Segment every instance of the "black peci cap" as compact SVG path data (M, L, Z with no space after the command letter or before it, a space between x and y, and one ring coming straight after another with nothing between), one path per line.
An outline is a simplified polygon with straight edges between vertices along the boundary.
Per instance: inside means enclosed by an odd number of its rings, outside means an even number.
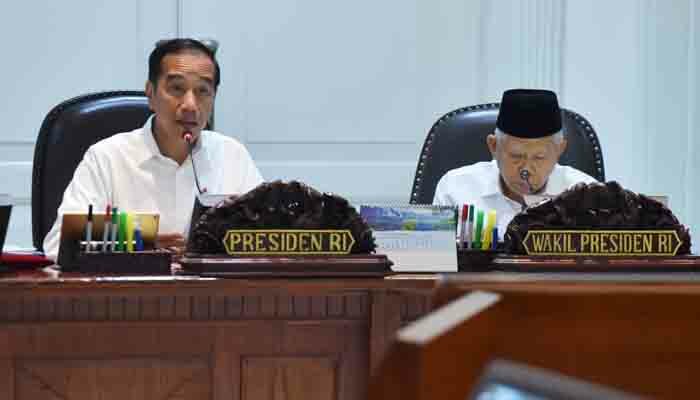
M546 90L526 89L512 89L504 92L500 105L497 123L498 129L509 135L522 138L540 138L549 136L559 132L562 128L561 114L555 92Z

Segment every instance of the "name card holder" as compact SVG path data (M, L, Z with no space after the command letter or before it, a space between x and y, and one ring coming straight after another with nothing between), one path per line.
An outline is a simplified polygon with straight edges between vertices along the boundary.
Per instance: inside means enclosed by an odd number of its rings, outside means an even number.
M356 243L350 230L318 229L234 229L226 232L222 239L227 254L206 255L189 252L180 261L183 273L205 276L232 277L293 277L297 276L312 277L367 277L384 276L390 272L391 263L385 255L367 254L351 254L352 246Z
M187 275L196 275L209 277L234 278L278 278L282 277L325 278L356 278L383 277L391 273L390 267L392 263L385 255L371 254L329 255L304 255L270 256L257 255L245 256L231 256L227 255L211 256L192 254L188 254L180 261L182 268L181 273Z

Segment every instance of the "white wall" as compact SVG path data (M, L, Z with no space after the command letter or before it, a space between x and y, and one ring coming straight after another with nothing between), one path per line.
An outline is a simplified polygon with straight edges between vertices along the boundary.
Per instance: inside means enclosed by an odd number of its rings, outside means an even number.
M0 74L3 78L3 95L0 99L0 116L5 123L0 138L0 192L12 194L15 202L6 244L31 247L31 173L34 145L42 120L51 108L66 99L89 92L116 89L143 88L147 69L145 59L155 40L162 37L175 35L177 25L172 1L161 0L144 2L138 0L57 2L36 0L6 3L3 10L3 22L0 26L0 34L4 42Z
M17 199L8 244L31 245L30 210L32 148L42 119L52 106L67 98L95 90L143 88L147 56L156 40L177 35L215 38L221 42L219 53L223 79L216 106L217 129L245 141L267 179L301 179L321 190L338 192L354 201L407 201L422 140L433 122L444 113L464 105L498 101L503 90L512 87L544 87L558 91L562 105L584 114L597 129L604 149L607 176L638 192L670 194L672 207L682 221L700 231L700 213L694 211L693 200L699 192L693 180L700 167L694 133L699 113L697 68L698 8L692 0L559 1L555 0L392 0L249 2L238 0L79 1L56 4L48 1L28 0L8 6L11 16L0 27L7 48L0 68L7 90L0 108L6 127L0 138L0 192L9 192Z

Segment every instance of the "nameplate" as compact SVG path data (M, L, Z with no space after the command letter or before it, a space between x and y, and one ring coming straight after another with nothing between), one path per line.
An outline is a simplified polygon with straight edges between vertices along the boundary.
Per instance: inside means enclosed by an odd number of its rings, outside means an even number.
M251 230L230 230L224 235L223 243L228 255L266 255L270 256L281 255L345 255L349 254L355 242L350 230L300 230L280 229L276 230L262 229L255 229Z
M529 255L566 256L576 255L583 256L674 256L680 247L681 242L675 230L529 230L522 244Z
M430 205L402 204L390 204L388 205L361 205L360 214L373 231L378 252L387 255L394 263L393 270L399 272L457 272L457 257L455 249L455 240L457 215L455 207Z

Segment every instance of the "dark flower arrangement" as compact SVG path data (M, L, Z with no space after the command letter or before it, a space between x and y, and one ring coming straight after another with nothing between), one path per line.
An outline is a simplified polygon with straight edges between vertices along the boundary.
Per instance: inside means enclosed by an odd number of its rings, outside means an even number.
M327 229L350 230L355 242L351 250L351 254L369 254L375 251L376 245L371 229L347 200L337 195L320 192L303 183L296 181L287 182L275 181L262 184L244 195L230 197L206 211L195 225L188 242L187 253L210 254L226 254L222 239L227 231L233 229Z
M506 251L513 254L526 254L522 243L529 230L553 229L590 230L602 229L609 230L675 230L681 242L677 255L690 254L691 240L688 228L681 224L669 208L652 198L623 189L616 181L603 183L578 184L554 198L530 208L515 216L508 226L505 236Z

